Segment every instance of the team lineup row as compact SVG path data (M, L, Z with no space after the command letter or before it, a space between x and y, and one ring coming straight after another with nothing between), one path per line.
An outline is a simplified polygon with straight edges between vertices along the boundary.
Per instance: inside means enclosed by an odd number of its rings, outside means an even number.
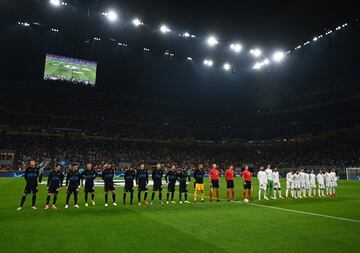
M108 192L112 193L113 206L117 206L114 182L115 171L110 164L106 164L100 176L94 169L93 170L91 163L87 163L85 170L79 173L78 165L74 164L66 175L66 203L65 208L68 208L71 195L73 195L75 208L79 208L78 201L78 191L81 185L84 185L85 199L85 206L88 206L89 195L91 195L91 202L94 206L95 188L94 181L99 175L104 182L105 200L105 207L108 207ZM150 205L154 204L155 195L158 191L159 204L163 204L162 195L163 177L167 184L166 204L174 203L175 186L178 181L179 185L179 197L180 203L189 203L188 196L187 180L188 176L185 170L181 169L177 170L174 164L167 173L163 172L161 164L157 164L156 168L152 173L153 186ZM138 190L137 195L138 205L147 204L149 175L143 163L137 170L130 168L125 171L124 178L125 184L123 194L123 202L125 205L127 195L130 194L130 204L133 204L135 180ZM300 198L308 196L315 196L316 190L315 174L313 172L309 174L302 171L289 172L286 177L286 198L290 189L292 198ZM268 200L269 198L276 199L277 195L282 199L279 173L275 167L274 172L269 165L265 171L262 166L257 176L259 183L259 201L263 193L264 199ZM32 208L36 210L36 196L38 189L38 182L41 181L41 173L34 160L30 160L30 166L25 169L24 176L26 183L25 189L19 206L17 210L21 210L28 194L32 193ZM52 208L57 209L56 202L59 191L62 186L64 178L60 165L56 165L54 170L50 172L47 181L47 195L45 209L49 209L49 205L52 194L53 196ZM324 176L321 171L316 177L318 182L319 187L318 196L324 196L325 182L327 195L331 194L334 195L336 186L336 176L335 172L326 172ZM205 171L202 164L193 173L194 183L194 202L196 202L199 192L201 202L204 202L204 183ZM220 203L219 190L219 184L220 174L216 164L213 164L209 172L210 186L210 192L209 197L212 202L214 190L216 195L216 201ZM241 175L244 180L243 201L247 202L252 199L252 174L246 165ZM227 187L227 201L235 200L234 181L235 174L232 165L226 171L225 176ZM143 202L140 200L143 192ZM246 191L249 195L246 199ZM266 195L268 190L269 197Z

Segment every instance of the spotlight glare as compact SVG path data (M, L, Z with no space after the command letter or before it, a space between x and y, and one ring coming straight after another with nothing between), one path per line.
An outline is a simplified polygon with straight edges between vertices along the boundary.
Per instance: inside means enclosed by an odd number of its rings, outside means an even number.
M60 0L50 0L50 4L57 7L61 5L61 4Z
M264 64L262 65L266 65L270 64L270 61L267 59L265 59L262 63Z
M138 27L143 25L143 23L140 19L136 18L135 19L134 18L132 22L134 26Z
M279 51L275 52L273 56L273 60L276 62L279 62L283 60L285 56L285 55L282 51Z
M218 44L218 43L217 39L213 36L210 36L207 40L207 44L211 47L212 47Z
M188 61L192 61L193 60L192 57L188 57L186 58Z
M225 63L223 66L223 68L225 71L229 71L231 69L231 65L229 63Z
M256 48L255 49L251 49L250 52L253 56L257 58L257 57L261 56L262 52L260 49Z
M106 14L105 12L105 16L109 19L109 21L113 22L117 20L118 18L117 13L115 11L111 10L109 10Z
M313 40L313 41L317 41L318 39L318 37L314 37Z
M209 67L213 66L213 61L208 59L205 59L203 62L203 64Z
M186 32L183 34L183 37L190 37L190 33Z
M257 69L255 70L262 69L260 68L264 65L261 63L256 63L253 67L253 69Z
M160 30L163 34L167 33L171 31L166 25L162 25L160 28Z
M237 53L241 52L242 48L241 44L237 43L233 44L231 44L230 47L230 49L236 53Z

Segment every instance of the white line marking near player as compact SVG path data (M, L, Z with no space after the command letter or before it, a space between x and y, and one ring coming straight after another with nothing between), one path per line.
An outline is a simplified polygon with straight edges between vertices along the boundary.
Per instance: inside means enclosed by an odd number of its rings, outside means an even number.
M272 209L285 211L292 212L296 213L309 215L322 217L334 219L340 220L353 222L360 223L360 220L357 220L346 218L334 216L321 214L309 212L296 210L284 208L277 207L264 205L252 203L246 203L253 206L257 206L261 207L268 208ZM241 201L240 203L242 203Z
M242 204L246 205L250 205L255 206L267 208L284 211L296 213L309 215L321 217L334 219L338 220L347 221L358 223L360 223L360 220L358 220L346 218L334 216L321 214L303 211L296 210L284 208L277 207L259 204L253 203L244 203L241 201L232 201L232 203ZM228 201L225 199L220 199L223 200ZM208 198L207 196L206 198Z

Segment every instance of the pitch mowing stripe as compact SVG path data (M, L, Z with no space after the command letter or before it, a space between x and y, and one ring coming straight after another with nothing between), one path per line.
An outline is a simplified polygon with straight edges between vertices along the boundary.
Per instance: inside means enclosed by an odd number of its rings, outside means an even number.
M360 223L360 220L356 220L347 218L340 217L328 215L326 215L315 213L302 211L284 208L277 207L264 205L260 204L250 203L245 203L241 201L231 201L231 202L239 204L249 205L267 208L284 211L296 213L309 215L321 217L334 219L338 220L347 221L358 223ZM227 201L227 199L221 198L219 199L226 201ZM210 198L207 196L205 196L205 198Z

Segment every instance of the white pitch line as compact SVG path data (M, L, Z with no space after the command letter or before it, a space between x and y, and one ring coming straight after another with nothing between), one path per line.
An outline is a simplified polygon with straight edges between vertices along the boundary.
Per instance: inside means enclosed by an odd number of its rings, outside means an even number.
M310 215L315 216L329 218L338 220L347 221L353 222L360 223L360 220L358 220L346 218L334 216L321 214L309 212L296 210L284 208L277 207L264 205L252 203L246 203L250 205L256 206L273 209L278 210L286 211L291 212L302 214Z
M302 211L284 208L277 207L264 205L260 204L252 203L244 203L240 201L231 201L234 203L240 204L249 205L267 208L284 211L308 215L321 217L334 219L338 220L347 221L358 223L360 223L360 220L358 220L346 218L334 216L321 214L309 212ZM225 200L227 199L223 199L221 200Z

